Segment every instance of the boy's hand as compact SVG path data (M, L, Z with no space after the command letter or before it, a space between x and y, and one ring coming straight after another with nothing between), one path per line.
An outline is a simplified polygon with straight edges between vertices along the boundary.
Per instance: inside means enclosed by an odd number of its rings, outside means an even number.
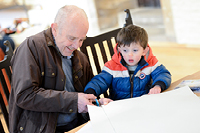
M106 105L111 102L114 101L108 98L100 98L99 101L101 105Z
M152 88L150 90L148 94L157 94L161 92L161 87L158 85L157 85Z

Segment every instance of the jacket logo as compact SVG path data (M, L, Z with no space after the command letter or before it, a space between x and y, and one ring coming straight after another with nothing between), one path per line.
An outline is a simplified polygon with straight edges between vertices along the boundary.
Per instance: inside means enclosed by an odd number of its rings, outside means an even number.
M146 74L145 73L141 73L139 77L140 79L144 79L146 76Z

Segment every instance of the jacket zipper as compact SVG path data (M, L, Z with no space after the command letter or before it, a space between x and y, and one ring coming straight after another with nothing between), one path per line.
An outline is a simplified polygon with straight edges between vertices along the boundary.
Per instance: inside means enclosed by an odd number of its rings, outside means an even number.
M130 76L131 88L131 99L133 96L133 80L134 76L132 79L130 74Z

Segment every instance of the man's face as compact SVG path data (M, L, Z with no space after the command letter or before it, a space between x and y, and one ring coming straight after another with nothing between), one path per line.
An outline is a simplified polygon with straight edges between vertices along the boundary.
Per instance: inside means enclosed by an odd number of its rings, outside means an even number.
M56 43L56 44L60 51L63 56L70 56L73 52L75 50L82 46L83 41L85 40L88 29L89 26L83 22L78 21L74 22L70 21L68 22L65 23L67 24L62 24L64 25L60 27L62 28L58 28L58 27L56 23L52 24L55 26L52 26L53 33Z
M137 43L131 43L130 46L125 46L121 45L118 49L119 51L122 55L127 65L132 66L133 66L137 65L141 58L141 57L145 55L145 50Z

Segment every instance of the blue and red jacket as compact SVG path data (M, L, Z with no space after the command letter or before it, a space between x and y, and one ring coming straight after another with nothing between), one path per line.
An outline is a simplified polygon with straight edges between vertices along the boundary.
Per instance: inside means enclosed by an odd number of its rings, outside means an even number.
M105 63L104 67L102 68L102 72L97 75L94 77L92 79L86 86L83 92L95 94L97 96L104 93L109 89L109 97L114 100L124 99L133 97L137 97L148 93L151 88L156 85L160 85L162 90L162 91L166 89L170 86L171 82L171 75L169 71L163 65L159 63L156 57L154 56L150 47L148 53L144 56L142 56L141 60L140 60L136 69L133 76L131 78L128 70L124 60L123 59L120 53L117 53L116 46L114 50L115 51L114 55L113 55L111 60Z

